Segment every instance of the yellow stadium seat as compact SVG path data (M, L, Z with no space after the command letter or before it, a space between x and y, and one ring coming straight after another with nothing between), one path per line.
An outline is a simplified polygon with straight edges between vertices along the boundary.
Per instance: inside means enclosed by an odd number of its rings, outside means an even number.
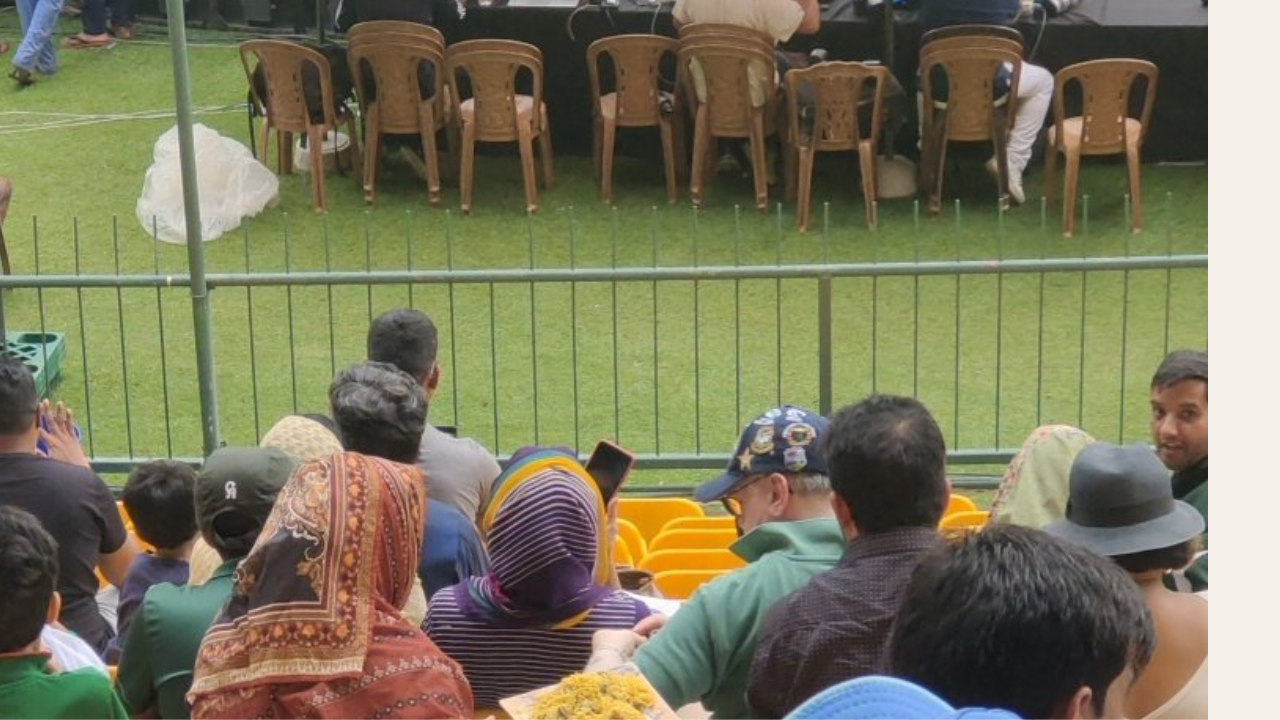
M683 600L689 599L701 585L729 572L728 570L669 570L656 573L654 579L657 588L665 598Z
M130 536L133 537L139 548L143 552L155 554L155 547L139 538L136 533L135 526L126 509L123 501L117 501L118 509L127 531Z
M135 529L134 524L122 500L117 500L117 507L126 528L130 534L135 534Z
M735 529L735 522L732 516L726 515L712 516L708 515L700 517L678 517L668 521L661 532L679 529Z
M945 517L955 513L977 511L978 509L973 500L966 496L952 492L949 497L948 503L943 515Z
M677 517L704 517L705 512L702 506L686 498L636 498L622 497L619 501L619 516L634 523L644 538L651 539L659 533L668 521Z
M613 560L615 565L631 567L635 565L634 557L629 548L627 541L619 535L615 542L613 552Z
M731 570L746 566L746 562L728 550L716 549L700 549L698 550L662 550L648 553L639 563L639 568L656 573L671 570Z
M623 518L619 518L617 523L618 527L618 540L625 540L633 558L642 558L648 551L646 540L636 525L632 522Z
M943 530L958 530L979 528L985 525L990 512L983 510L963 511L946 515L941 522L939 527Z
M650 541L649 552L664 550L691 549L727 549L738 537L736 529L731 528L725 529L680 529L664 531Z

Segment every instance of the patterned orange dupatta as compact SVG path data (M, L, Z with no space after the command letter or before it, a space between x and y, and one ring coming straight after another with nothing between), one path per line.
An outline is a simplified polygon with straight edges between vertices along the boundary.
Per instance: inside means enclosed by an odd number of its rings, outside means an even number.
M193 717L471 717L472 693L460 667L399 613L412 587L421 546L426 498L421 474L416 468L355 453L342 453L300 466L282 490L255 547L237 570L235 593L201 645L189 700Z

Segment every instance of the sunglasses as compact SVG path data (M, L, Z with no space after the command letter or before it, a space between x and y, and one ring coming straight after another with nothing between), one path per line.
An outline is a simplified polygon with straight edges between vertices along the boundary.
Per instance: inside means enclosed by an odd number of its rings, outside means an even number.
M734 518L740 518L744 513L744 507L740 499L732 495L721 498L721 502L727 513ZM769 474L760 474L755 476L747 478L744 482L734 489L734 493L742 491L764 478L769 477Z

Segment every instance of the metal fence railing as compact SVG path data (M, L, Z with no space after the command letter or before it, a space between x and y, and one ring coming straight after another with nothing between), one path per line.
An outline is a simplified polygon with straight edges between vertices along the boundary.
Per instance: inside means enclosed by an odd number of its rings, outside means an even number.
M66 354L55 395L76 407L88 451L102 472L120 472L149 457L202 457L201 386L217 388L217 441L232 444L254 443L276 419L289 412L326 412L327 388L336 370L362 359L368 319L391 307L411 305L430 313L440 329L440 360L447 374L430 410L434 424L455 426L501 456L527 443L562 443L585 449L601 437L612 437L641 454L641 467L661 470L722 467L744 421L780 401L808 405L825 413L874 391L916 395L933 411L944 430L953 464L1004 463L1031 429L1046 422L1068 422L1115 441L1145 439L1147 383L1156 364L1174 346L1207 346L1207 255L1195 253L998 259L824 261L754 265L684 263L649 267L535 267L492 269L415 267L412 239L403 268L301 269L286 265L259 270L246 235L242 268L207 273L214 341L211 376L201 376L195 350L189 276L180 272L121 270L118 238L114 263L85 272L76 238L72 266L54 273L35 271L0 279L0 326L42 334L64 333Z

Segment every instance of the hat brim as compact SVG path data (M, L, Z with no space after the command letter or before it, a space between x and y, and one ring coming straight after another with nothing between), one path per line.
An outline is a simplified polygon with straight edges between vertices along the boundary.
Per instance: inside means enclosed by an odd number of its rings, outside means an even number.
M696 501L704 503L718 501L733 492L745 477L741 473L729 471L697 487L693 494Z
M1206 527L1206 521L1195 508L1182 501L1175 500L1174 511L1158 518L1134 525L1118 527L1095 527L1080 525L1068 519L1059 520L1045 527L1046 532L1109 557L1125 555L1165 548L1189 541L1203 533Z

